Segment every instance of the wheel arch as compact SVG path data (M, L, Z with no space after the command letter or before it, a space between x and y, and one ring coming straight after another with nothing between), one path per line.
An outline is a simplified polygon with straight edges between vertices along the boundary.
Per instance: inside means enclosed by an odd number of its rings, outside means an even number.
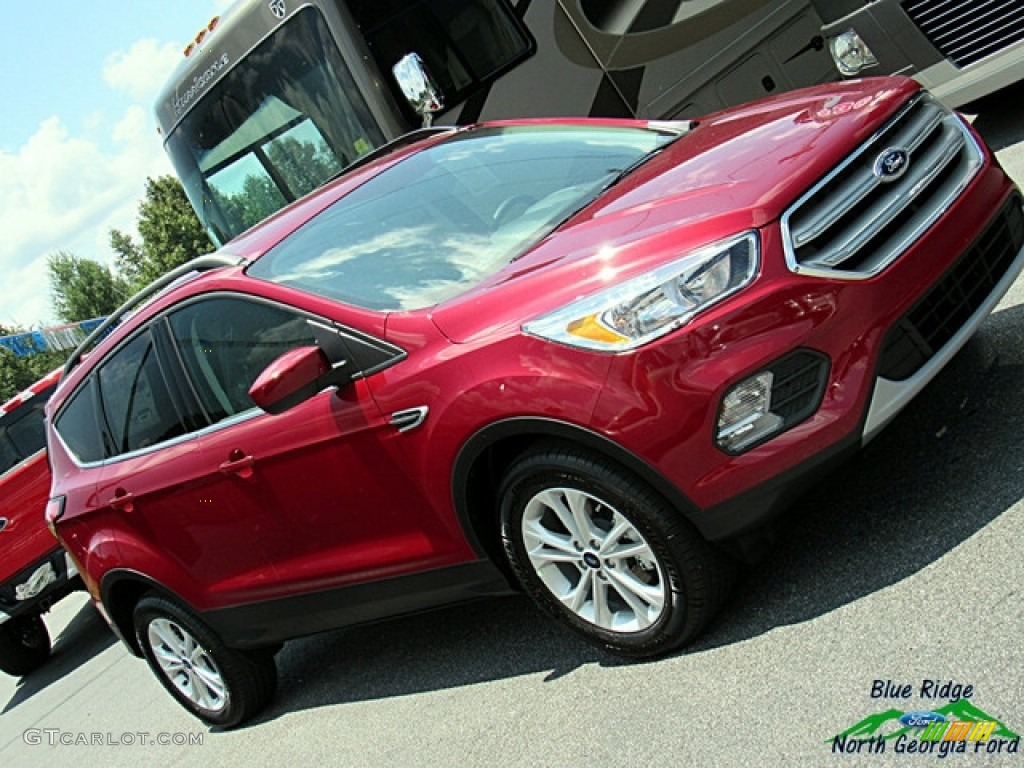
M497 492L505 472L518 457L530 450L547 444L565 447L578 447L597 454L620 465L646 483L689 520L694 519L697 508L689 498L641 458L600 434L578 425L556 419L532 417L513 417L493 423L477 431L466 441L456 457L452 474L452 497L459 522L470 544L479 555L488 557L508 574L500 542Z
M141 598L148 594L156 594L183 605L189 605L182 598L162 584L137 571L126 569L118 569L109 571L103 578L100 589L101 602L110 620L112 627L124 645L138 658L143 656L134 631L134 610Z

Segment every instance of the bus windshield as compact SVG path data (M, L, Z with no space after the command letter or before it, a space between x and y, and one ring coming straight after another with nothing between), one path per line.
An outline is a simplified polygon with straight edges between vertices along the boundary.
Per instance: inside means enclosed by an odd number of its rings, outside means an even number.
M318 10L308 7L294 14L209 91L167 137L166 148L189 198L216 242L224 243L288 203L319 187L357 158L383 143L385 138L362 98Z

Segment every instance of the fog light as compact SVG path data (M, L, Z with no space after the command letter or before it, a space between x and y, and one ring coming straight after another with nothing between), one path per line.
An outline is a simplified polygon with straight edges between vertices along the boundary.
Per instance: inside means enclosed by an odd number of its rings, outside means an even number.
M784 421L781 417L771 412L772 387L775 375L770 371L764 371L737 384L728 391L723 399L718 421L717 440L720 447L731 453L735 453L777 431Z
M831 53L837 68L842 75L849 77L855 76L865 69L878 65L878 61L870 49L855 30L851 28L839 35L828 40Z
M719 408L715 441L720 449L731 454L742 453L795 426L815 413L821 404L828 378L829 362L825 355L809 349L799 349L779 359L729 388L723 397Z

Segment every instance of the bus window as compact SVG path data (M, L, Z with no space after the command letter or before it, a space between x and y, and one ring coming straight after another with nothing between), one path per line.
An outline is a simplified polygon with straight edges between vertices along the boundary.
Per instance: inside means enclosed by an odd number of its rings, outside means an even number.
M277 209L325 183L354 160L384 142L385 137L371 115L318 10L310 7L299 10L242 60L204 96L169 135L165 146L189 197L216 242L224 243Z
M390 73L395 63L408 53L414 52L420 55L443 95L445 104L456 104L533 52L534 44L525 29L502 0L439 0L410 3L404 0L357 0L349 4L350 11L363 34L381 72ZM390 82L396 100L404 109L408 106L394 82ZM414 123L416 118L410 110L407 115Z

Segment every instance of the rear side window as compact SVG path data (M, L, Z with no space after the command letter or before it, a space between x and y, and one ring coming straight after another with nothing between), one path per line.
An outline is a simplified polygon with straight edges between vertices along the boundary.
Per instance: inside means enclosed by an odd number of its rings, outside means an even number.
M6 431L7 436L15 446L22 456L27 457L32 455L45 447L45 422L44 407L45 403L39 402L27 408L24 416L9 426Z
M97 421L96 405L93 387L88 383L73 396L55 419L54 427L74 456L82 462L94 462L104 459L104 452Z
M142 449L185 433L186 428L173 404L159 364L151 334L147 332L135 338L103 364L98 373L103 417L113 453L118 454Z

